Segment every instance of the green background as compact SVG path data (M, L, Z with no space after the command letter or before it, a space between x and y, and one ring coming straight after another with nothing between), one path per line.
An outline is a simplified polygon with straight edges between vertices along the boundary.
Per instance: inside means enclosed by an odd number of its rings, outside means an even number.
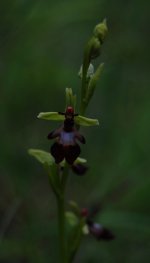
M149 135L150 131L150 88L149 68L150 54L149 50L150 42L149 26L150 22L149 10L150 6L149 1L133 0L129 1L99 0L56 1L40 0L7 0L0 2L0 153L0 263L37 263L58 262L57 214L55 200L49 186L47 177L39 163L27 154L27 148L40 148L48 151L51 143L46 138L47 134L59 124L36 119L37 114L42 111L63 111L65 106L65 87L72 87L76 94L80 95L80 81L77 76L82 60L83 49L92 32L94 26L106 17L109 29L109 34L103 46L101 57L96 60L100 62L105 62L105 68L87 112L86 116L98 118L100 122L100 127L82 128L82 132L86 138L87 143L82 148L82 157L87 158L90 169L85 177L79 177L70 173L67 191L67 199L73 199L79 203L81 207L89 207L96 203L100 203L101 211L97 216L96 221L111 229L117 238L111 242L96 241L93 237L85 237L77 256L75 262L88 263L110 262L135 263L148 263L150 256L150 157Z

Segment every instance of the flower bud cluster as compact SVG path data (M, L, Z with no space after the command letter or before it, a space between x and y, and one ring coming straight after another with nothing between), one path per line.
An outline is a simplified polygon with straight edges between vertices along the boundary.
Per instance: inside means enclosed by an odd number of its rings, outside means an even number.
M93 58L94 59L100 55L101 51L101 46L103 43L106 37L108 30L106 22L106 19L105 19L95 27L93 32L93 36L89 42L90 49L89 56L89 57L90 62Z
M102 22L97 25L96 26L93 31L93 35L92 36L88 42L84 53L83 64L80 69L79 74L79 76L82 80L81 101L81 110L82 114L84 113L93 95L95 90L96 84L101 74L103 67L103 66L105 64L101 63L94 73L94 67L91 62L99 56L100 56L101 52L101 47L106 37L108 30L106 20L105 18Z

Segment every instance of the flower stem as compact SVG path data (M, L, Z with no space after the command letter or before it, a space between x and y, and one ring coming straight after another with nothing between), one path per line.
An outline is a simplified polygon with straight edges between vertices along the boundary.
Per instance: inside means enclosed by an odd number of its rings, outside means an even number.
M66 184L68 176L69 171L67 163L64 168L64 170L61 176L60 181L60 190L61 194L58 196L57 197L58 216L58 221L59 233L59 237L60 255L60 262L63 263L68 263L67 246L66 240L65 225L65 192Z
M59 234L59 239L60 253L60 257L61 261L59 262L66 263L67 263L66 247L65 232L65 222L64 205L64 196L62 196L57 198L58 214L58 218Z

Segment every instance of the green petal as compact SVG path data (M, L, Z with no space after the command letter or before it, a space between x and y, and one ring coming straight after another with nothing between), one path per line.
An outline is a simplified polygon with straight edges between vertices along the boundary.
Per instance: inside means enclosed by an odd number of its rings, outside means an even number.
M45 164L49 165L47 166L52 166L54 163L54 159L50 153L42 150L36 149L29 149L28 152L31 156L35 157L35 159L37 159L40 163Z
M60 114L57 112L41 112L37 117L37 118L47 120L62 121L64 121L65 117L65 116Z
M92 126L99 125L99 121L96 119L87 118L79 115L75 117L75 120L76 124L83 126Z

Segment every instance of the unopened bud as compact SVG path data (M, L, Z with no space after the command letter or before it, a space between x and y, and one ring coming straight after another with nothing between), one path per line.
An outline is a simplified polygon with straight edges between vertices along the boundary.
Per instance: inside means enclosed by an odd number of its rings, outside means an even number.
M98 38L101 43L103 43L104 40L107 34L108 30L106 20L105 18L102 23L100 23L97 25L96 26L93 33L94 33L94 36Z
M100 52L101 44L98 38L94 37L92 39L91 46L90 55L90 59L94 59L100 55Z

